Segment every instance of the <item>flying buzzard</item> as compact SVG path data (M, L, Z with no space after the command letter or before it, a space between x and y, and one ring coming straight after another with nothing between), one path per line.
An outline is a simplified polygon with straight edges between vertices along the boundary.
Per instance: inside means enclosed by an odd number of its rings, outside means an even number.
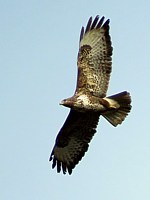
M91 16L89 20L85 29L82 26L80 37L79 49L77 62L78 68L77 84L75 94L71 97L64 100L59 104L70 108L70 112L63 126L57 136L55 145L50 156L50 161L52 161L52 168L57 167L57 171L58 173L62 170L64 174L68 171L69 174L71 174L73 169L78 163L82 158L87 150L88 150L89 144L94 134L95 134L100 115L107 119L114 127L122 123L122 122L131 110L131 98L129 93L125 91L112 96L106 97L112 66L111 58L112 54L112 50L111 41L109 33L109 20L104 22L104 16L100 19L97 15L93 21Z

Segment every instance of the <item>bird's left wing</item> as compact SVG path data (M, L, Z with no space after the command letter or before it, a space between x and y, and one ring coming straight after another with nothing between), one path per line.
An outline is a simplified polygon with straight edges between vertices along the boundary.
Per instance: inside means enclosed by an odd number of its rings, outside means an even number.
M72 174L72 170L75 166L81 160L85 153L88 149L89 144L88 144L91 140L94 134L95 133L99 118L99 114L97 113L91 113L87 112L87 113L78 112L74 110L70 110L70 112L63 126L57 136L55 145L52 152L50 158L50 162L52 159L52 167L53 169L56 165L57 167L57 171L58 173L62 170L64 174L68 171L69 174Z

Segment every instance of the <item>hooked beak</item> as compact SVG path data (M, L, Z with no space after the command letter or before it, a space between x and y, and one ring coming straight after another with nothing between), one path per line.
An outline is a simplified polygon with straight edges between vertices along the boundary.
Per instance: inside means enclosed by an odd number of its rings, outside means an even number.
M64 102L66 101L62 100L59 104L60 105L64 105Z

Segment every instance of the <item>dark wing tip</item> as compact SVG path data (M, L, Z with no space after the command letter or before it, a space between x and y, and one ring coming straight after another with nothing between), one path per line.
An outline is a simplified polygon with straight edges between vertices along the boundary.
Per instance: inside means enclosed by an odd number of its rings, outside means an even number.
M70 176L72 173L72 168L68 168L68 172Z
M106 21L103 25L102 27L105 29L108 29L109 27L110 20L109 19L107 20Z
M63 162L62 165L63 174L66 174L67 169L65 164Z
M56 166L57 170L57 173L60 173L62 169L63 174L65 175L68 170L69 175L73 174L72 173L72 169L75 167L70 165L71 166L68 166L64 163L60 161L54 156L55 157L52 157L48 160L51 161L52 161L52 168L53 170Z
M56 164L56 158L55 157L53 158L52 169L55 168Z
M60 173L61 169L61 162L57 160L57 172Z
M99 15L97 15L94 19L92 23L92 17L89 18L85 31L84 32L84 27L82 27L80 35L80 42L83 38L85 33L86 33L91 30L96 29L102 28L107 29L109 29L109 24L110 20L108 20L110 19L106 20L105 24L104 21L105 17L103 15L99 20Z
M80 42L82 40L84 33L84 27L82 27L81 29L80 38Z
M87 24L85 32L86 33L90 30L92 21L92 17L90 17Z
M86 28L85 33L86 33L90 30L94 29L95 27L97 29L101 27L104 21L105 17L104 16L100 18L102 19L99 20L99 15L97 15L94 19L92 24L92 17L89 18ZM107 19L107 21L105 23L109 21Z
M52 168L53 170L56 166L57 170L57 173L60 173L62 169L63 174L66 174L67 170L70 176L72 174L72 170L75 166L76 165L72 166L71 165L69 166L68 166L64 163L60 161L56 158L54 154L54 150L53 150L50 156L49 161L52 161Z
M53 159L54 151L53 149L52 152L50 156L49 161L51 161Z
M89 145L88 143L84 143L83 146L82 150L79 154L75 156L73 162L71 162L68 164L57 159L53 153L51 155L49 161L52 161L52 168L53 170L56 166L57 172L58 173L60 173L62 171L64 175L65 173L66 175L67 171L70 176L72 173L72 171L82 158L85 154L85 153L88 149ZM92 130L93 135L96 131L93 132ZM87 139L88 141L88 138Z
M95 28L97 23L99 19L99 15L97 15L93 21L92 25L91 26L91 30Z

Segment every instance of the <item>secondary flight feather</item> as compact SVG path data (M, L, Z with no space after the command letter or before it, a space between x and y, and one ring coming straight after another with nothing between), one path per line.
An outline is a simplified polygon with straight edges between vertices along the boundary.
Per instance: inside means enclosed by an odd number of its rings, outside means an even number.
M120 125L131 110L131 99L130 94L126 91L110 96L106 97L110 76L112 68L112 50L111 39L109 33L109 20L104 21L104 16L100 20L98 15L93 21L91 16L85 29L82 27L80 35L79 49L77 62L78 68L77 83L76 90L73 96L69 98L63 100L60 104L70 108L70 112L64 124L57 135L56 140L54 147L50 156L50 161L52 161L52 168L57 167L57 171L58 173L62 171L65 174L67 171L70 175L74 168L82 158L87 150L88 150L89 144L96 131L100 115L101 115L105 118L114 126Z

